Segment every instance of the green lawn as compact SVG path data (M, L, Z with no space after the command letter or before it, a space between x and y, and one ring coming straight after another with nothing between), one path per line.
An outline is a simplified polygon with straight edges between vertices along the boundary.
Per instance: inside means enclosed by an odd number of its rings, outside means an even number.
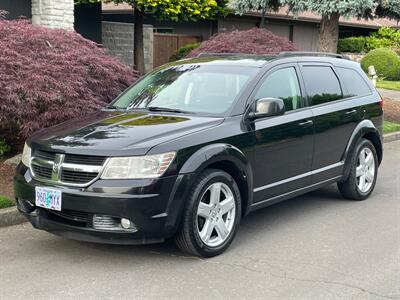
M15 205L15 203L11 200L4 196L1 196L0 194L0 209L5 208L11 207Z
M392 90L395 90L400 91L400 81L393 81L379 80L377 83L377 87L380 88Z
M387 121L384 121L384 133L389 133L393 132L400 131L400 124Z

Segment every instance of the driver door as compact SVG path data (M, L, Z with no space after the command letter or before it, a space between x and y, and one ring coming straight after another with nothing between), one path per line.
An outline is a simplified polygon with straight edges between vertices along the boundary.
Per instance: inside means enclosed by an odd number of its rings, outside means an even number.
M253 125L255 138L254 167L254 205L276 199L280 196L311 184L311 171L314 142L314 128L311 111L306 104L306 100L303 96L303 87L298 75L299 71L296 64L277 67L268 71L255 90L253 101L263 98L279 98L284 101L286 111L284 115L255 120Z

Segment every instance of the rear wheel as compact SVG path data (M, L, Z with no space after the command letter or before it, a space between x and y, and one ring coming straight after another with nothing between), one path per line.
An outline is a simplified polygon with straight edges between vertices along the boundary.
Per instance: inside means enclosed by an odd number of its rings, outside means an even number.
M237 185L233 178L226 172L218 170L206 170L199 178L194 185L190 193L184 212L181 228L175 239L179 248L183 251L196 256L209 257L215 256L225 251L229 246L235 235L240 222L241 210L241 204L240 193Z
M362 139L358 145L351 161L351 169L350 174L347 180L343 182L339 182L338 186L341 193L345 198L356 200L362 200L367 199L374 189L376 183L378 170L378 160L376 150L373 144L368 140Z

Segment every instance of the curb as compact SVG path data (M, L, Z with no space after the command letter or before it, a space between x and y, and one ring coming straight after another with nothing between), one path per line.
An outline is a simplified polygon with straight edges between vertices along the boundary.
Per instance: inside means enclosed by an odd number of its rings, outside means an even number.
M4 227L16 225L26 222L27 222L27 219L18 211L16 207L12 207L10 208L4 209L0 209L0 227ZM395 141L400 140L400 132L393 132L395 133L385 134L383 138L384 143L387 143Z
M27 222L27 219L18 211L16 207L10 207L12 208L0 209L0 227L4 227L16 225L26 222Z
M383 139L385 144L386 143L392 142L395 141L400 140L400 132L393 132L395 133L384 134Z

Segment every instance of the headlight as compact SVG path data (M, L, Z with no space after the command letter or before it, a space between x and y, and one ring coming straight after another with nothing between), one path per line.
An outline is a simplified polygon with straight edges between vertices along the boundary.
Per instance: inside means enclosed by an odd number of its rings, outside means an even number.
M21 160L23 164L29 168L30 167L31 153L31 148L25 143L23 151L22 158Z
M151 155L135 157L120 157L110 158L101 176L102 179L133 179L156 178L161 177L168 168L174 159L175 157L175 152L168 153L156 155Z

